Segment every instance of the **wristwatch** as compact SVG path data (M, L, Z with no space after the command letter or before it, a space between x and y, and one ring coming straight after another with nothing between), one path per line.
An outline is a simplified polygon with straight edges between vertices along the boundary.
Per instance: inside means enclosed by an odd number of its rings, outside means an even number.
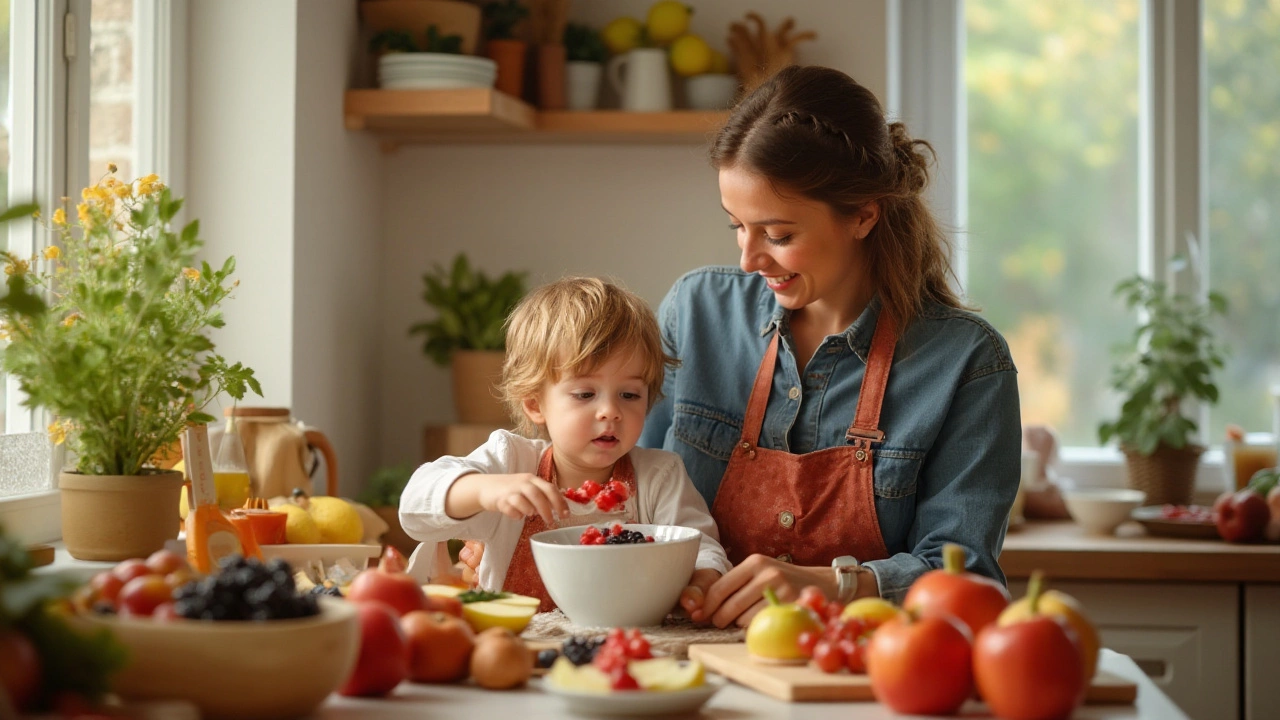
M868 568L862 567L854 556L847 555L837 557L831 562L837 585L837 600L841 603L847 603L854 599L857 589L857 575L862 572L866 572Z

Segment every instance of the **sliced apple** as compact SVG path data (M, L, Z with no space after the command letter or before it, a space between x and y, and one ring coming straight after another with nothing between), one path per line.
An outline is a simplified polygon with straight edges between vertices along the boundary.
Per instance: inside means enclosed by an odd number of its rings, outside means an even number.
M643 689L653 691L679 691L701 686L705 683L705 669L699 661L689 661L683 664L670 657L661 657L652 659L631 661L628 665L628 671Z
M611 684L608 676L597 668L590 664L580 666L576 666L570 661L562 656L554 662L546 678L546 682L557 689L573 692L608 694L611 690Z
M482 601L464 604L463 609L464 617L478 633L493 627L504 627L515 633L519 633L525 629L536 612L537 607L506 604L496 601Z
M431 595L447 597L455 597L466 591L465 589L450 585L434 584L426 584L421 587L426 595Z
M524 607L538 608L541 604L538 598L511 593L506 597L491 601L496 603Z

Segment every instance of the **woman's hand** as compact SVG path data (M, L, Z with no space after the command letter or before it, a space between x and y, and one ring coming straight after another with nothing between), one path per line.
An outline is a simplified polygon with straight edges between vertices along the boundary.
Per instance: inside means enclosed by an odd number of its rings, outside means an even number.
M743 628L766 603L763 595L765 588L773 588L780 601L787 602L798 597L800 589L808 585L818 585L828 597L835 597L836 589L833 573L829 567L801 567L759 554L750 556L712 584L706 591L701 607L689 613L694 621L710 620L715 626L723 628L733 623ZM680 604L685 605L683 593Z
M523 473L507 475L486 475L477 489L477 500L483 510L501 513L513 519L520 519L537 514L551 527L559 517L568 515L570 511L566 500L555 485L532 474Z
M715 581L721 577L721 573L713 569L699 569L694 571L688 585L682 590L679 600L679 605L688 615L692 620L699 621L704 620L704 615L701 611L707 591Z

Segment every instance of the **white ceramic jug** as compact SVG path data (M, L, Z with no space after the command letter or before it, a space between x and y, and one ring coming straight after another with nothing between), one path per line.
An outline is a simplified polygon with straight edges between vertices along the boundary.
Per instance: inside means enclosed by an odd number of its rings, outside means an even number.
M637 48L610 60L607 69L609 81L621 99L622 109L627 111L648 112L669 111L672 106L669 73L665 51L657 48Z

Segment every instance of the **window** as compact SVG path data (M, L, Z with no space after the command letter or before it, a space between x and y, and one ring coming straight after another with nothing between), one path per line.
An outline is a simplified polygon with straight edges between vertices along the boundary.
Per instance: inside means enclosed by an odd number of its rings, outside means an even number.
M52 0L37 3L0 0L0 66L9 91L0 97L4 127L0 127L0 149L6 205L35 199L43 208L56 207L62 197L78 200L80 189L100 179L113 162L122 180L151 172L163 173L169 185L181 186L181 163L172 149L180 146L182 101L180 82L185 64L182 54L186 0ZM22 406L17 384L6 377L0 396L4 435L0 435L0 524L32 542L57 538L56 460L45 435L46 418ZM50 239L36 222L14 222L4 229L9 250L28 255L40 251Z
M916 133L940 145L941 178L933 199L949 223L962 229L957 266L966 291L1009 341L1019 366L1024 421L1050 423L1062 432L1067 457L1094 461L1077 478L1119 463L1118 453L1097 446L1096 424L1115 415L1119 399L1107 388L1113 345L1128 338L1136 320L1111 293L1116 280L1137 272L1171 281L1183 292L1221 291L1231 302L1229 316L1217 326L1233 351L1219 377L1220 403L1200 413L1201 440L1217 444L1228 421L1252 431L1271 430L1270 386L1280 382L1280 234L1276 227L1280 205L1280 81L1273 79L1280 56L1280 7L1268 0L1211 0L1169 3L1152 0L965 0L964 4L901 0L891 41L899 45L891 73L889 104ZM1170 275L1166 267L1173 254L1198 258L1198 274ZM1211 469L1201 480L1219 486Z

